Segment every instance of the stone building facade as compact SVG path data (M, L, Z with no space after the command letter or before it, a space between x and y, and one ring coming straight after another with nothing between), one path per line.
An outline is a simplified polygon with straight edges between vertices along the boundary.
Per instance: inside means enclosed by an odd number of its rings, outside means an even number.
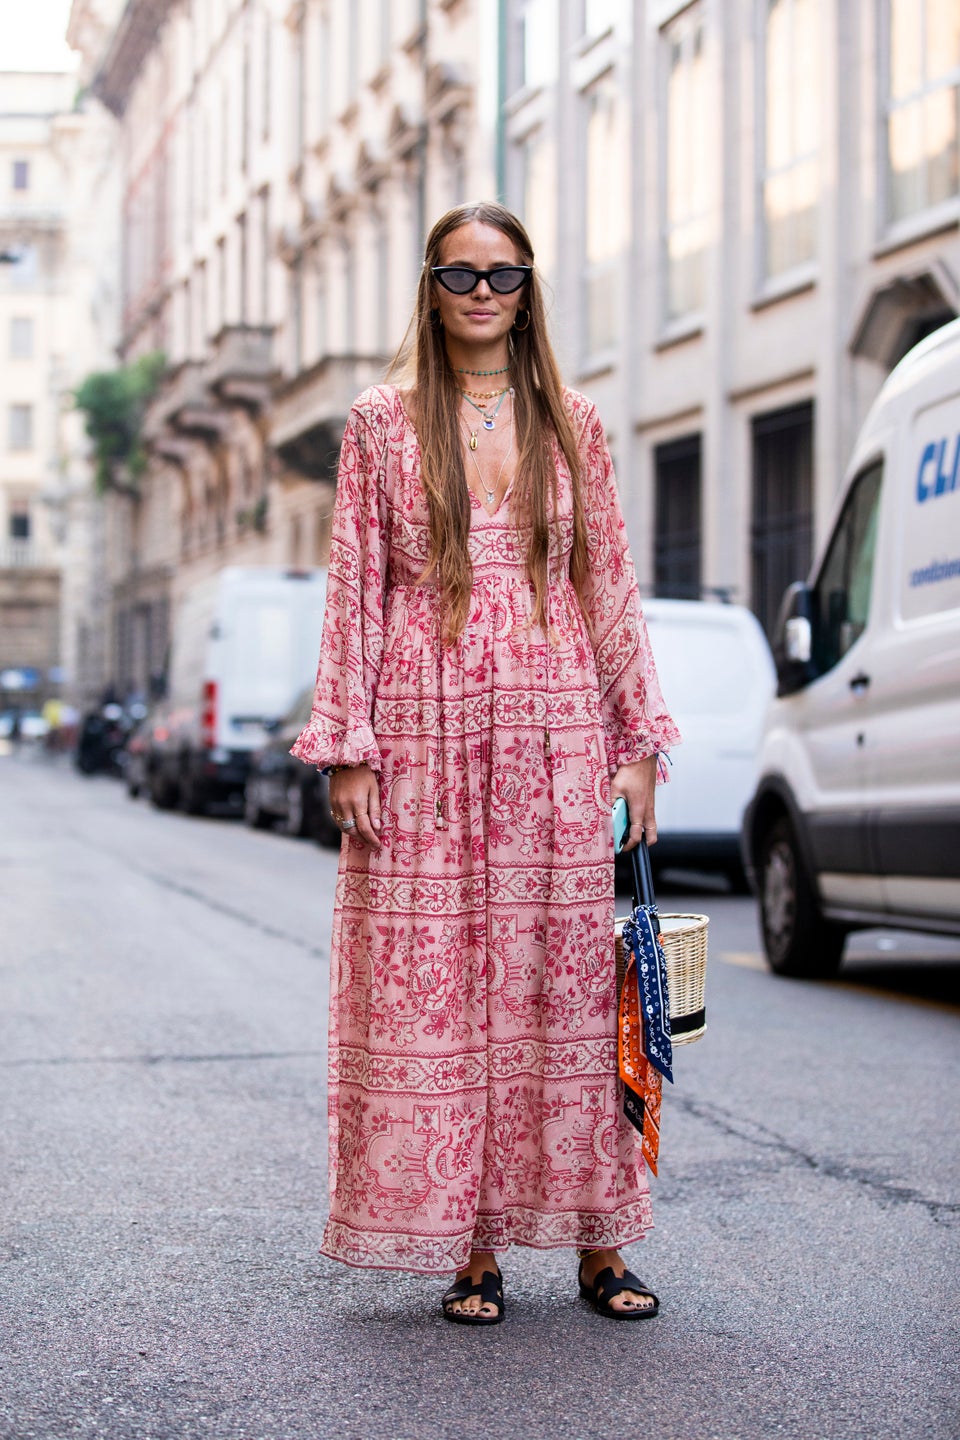
M106 672L95 603L102 516L91 492L91 475L80 417L72 410L71 391L90 367L109 358L98 337L112 329L108 298L98 291L92 277L109 251L114 198L100 184L110 137L96 107L76 103L77 79L69 73L0 73L0 672L25 672L31 682L0 698L0 707L11 701L30 709L59 694L82 705L98 691Z
M729 593L771 625L785 584L804 573L829 520L857 430L885 375L911 344L960 310L960 177L958 173L960 10L952 0L570 0L505 0L506 199L525 216L556 298L555 320L566 376L597 400L612 438L638 568L647 587L663 594Z
M191 0L128 0L99 57L92 88L118 119L121 154L123 287L119 353L124 360L161 350L168 361L165 378L148 411L145 430L152 460L136 500L110 499L110 583L113 600L113 666L122 692L146 692L165 661L171 606L181 591L227 564L322 565L328 554L336 453L349 404L358 391L380 375L404 333L417 280L425 225L447 203L492 191L498 30L484 26L472 0Z

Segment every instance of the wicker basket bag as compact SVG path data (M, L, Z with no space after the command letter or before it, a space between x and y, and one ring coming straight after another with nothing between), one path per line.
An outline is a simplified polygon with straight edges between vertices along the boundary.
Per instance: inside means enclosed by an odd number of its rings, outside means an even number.
M670 1029L673 1046L690 1043L700 1038L706 1031L705 1004L705 985L707 956L708 916L701 914L674 913L659 915L660 936L665 956L670 1007ZM615 919L615 942L618 998L622 987L627 957L623 928L627 916Z

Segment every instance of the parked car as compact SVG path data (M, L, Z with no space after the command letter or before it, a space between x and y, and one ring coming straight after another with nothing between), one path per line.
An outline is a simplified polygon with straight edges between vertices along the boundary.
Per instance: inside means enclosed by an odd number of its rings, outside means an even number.
M743 606L712 601L651 599L644 601L644 611L666 703L681 732L682 743L672 755L670 783L658 789L656 801L658 840L650 855L656 870L672 865L722 870L737 890L746 886L739 841L743 812L753 790L756 763L766 711L774 692L775 674L770 648L755 616Z
M246 785L244 811L246 823L254 827L279 825L286 833L297 836L311 836L323 844L340 846L341 833L331 817L327 776L290 754L290 748L310 718L314 690L312 685L303 691L288 713L276 726L267 743L253 754Z
M316 663L326 589L326 571L291 571L276 567L228 567L180 596L175 606L166 698L155 712L146 762L147 784L152 803L163 809L178 803L190 813L201 813L214 801L229 801L241 807L252 753L265 742L269 726L286 712Z
M877 925L960 935L960 322L952 322L922 341L888 376L858 438L829 535L809 581L788 589L775 636L778 688L765 731L756 790L744 820L743 846L759 892L765 950L771 967L783 975L824 976L837 971L848 931Z

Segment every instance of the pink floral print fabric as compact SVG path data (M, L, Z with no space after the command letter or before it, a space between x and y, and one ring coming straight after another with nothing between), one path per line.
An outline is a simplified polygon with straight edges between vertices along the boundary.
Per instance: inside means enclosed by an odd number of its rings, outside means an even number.
M619 765L668 748L680 738L665 708L644 624L609 455L595 407L572 391L567 396L583 459L591 570L584 612L569 580L572 496L563 454L555 447L559 492L547 635L532 623L533 594L507 496L492 518L472 495L473 606L456 646L441 648L436 589L417 583L428 552L427 507L420 482L418 439L394 387L375 387L357 399L346 427L340 460L327 602L314 709L293 753L319 766L366 761L379 775L384 830L378 854L345 837L336 892L330 1016L330 1216L321 1249L353 1265L445 1274L465 1265L472 1248L624 1245L651 1225L649 1189L638 1137L622 1116L617 1068L610 777Z

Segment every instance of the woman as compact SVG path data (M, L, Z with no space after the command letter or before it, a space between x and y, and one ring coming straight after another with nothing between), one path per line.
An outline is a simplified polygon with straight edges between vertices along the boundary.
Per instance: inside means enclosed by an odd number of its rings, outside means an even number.
M410 340L398 358L403 388L375 385L358 399L347 422L340 459L327 605L313 715L293 753L331 770L330 803L344 834L335 910L330 1045L331 1212L322 1252L351 1264L458 1275L442 1313L456 1323L494 1324L505 1314L496 1252L515 1244L580 1250L580 1289L603 1315L634 1319L656 1314L657 1298L625 1268L617 1247L639 1238L651 1223L649 1191L637 1137L621 1116L617 1082L611 797L623 794L630 810L630 844L655 839L654 797L659 753L679 737L664 707L641 612L608 451L595 407L560 383L529 239L519 222L499 204L460 206L437 221L428 239Z

